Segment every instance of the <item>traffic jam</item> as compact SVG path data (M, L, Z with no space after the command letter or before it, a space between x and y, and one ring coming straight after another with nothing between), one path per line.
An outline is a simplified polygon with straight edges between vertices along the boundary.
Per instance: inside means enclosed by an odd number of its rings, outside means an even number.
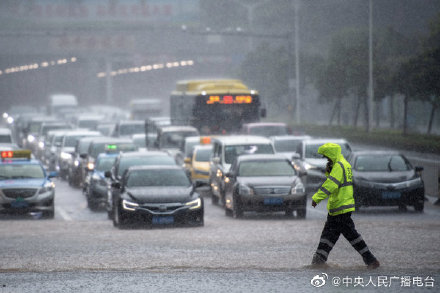
M50 113L36 112L3 115L5 127L1 129L0 197L2 213L40 215L44 218L54 218L57 210L55 203L57 181L65 181L86 199L88 208L94 212L106 212L115 227L123 228L132 224L162 226L181 224L196 226L204 226L205 205L209 203L223 208L226 216L237 218L246 217L247 213L284 213L286 218L307 218L307 200L325 182L327 159L317 151L323 144L332 143L340 146L342 155L352 166L355 209L373 206L395 206L402 210L410 208L423 213L425 198L424 182L421 177L423 167L412 165L404 155L396 151L353 150L353 146L343 138L324 139L301 133L295 135L286 123L258 121L265 118L265 110L259 102L258 92L247 88L240 80L195 80L178 83L177 88L191 93L183 95L175 91L171 95L170 110L171 116L147 117L143 120L130 120L130 113L121 112L117 122L101 113L83 113L74 96L65 95L51 96ZM221 91L228 85L227 94ZM198 92L195 88L207 88ZM237 112L246 114L234 116Z

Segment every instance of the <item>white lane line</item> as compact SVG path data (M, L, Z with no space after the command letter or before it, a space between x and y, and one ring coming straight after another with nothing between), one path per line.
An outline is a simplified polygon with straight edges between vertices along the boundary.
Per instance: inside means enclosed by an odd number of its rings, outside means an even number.
M63 208L58 207L56 210L65 221L71 221L73 220Z

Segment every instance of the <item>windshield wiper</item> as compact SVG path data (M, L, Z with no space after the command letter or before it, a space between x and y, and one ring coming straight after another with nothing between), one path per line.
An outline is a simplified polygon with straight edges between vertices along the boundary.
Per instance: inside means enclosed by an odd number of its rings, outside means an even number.
M393 170L391 166L392 157L390 157L390 158L387 165L388 167L388 169L391 173Z

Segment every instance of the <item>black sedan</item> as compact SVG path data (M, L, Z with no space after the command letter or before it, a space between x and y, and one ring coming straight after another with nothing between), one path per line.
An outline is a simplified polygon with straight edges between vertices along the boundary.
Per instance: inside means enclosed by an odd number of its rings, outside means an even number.
M271 212L284 211L287 216L291 216L296 209L297 217L302 218L306 218L306 203L307 199L304 186L300 178L291 161L283 155L273 154L262 154L260 155L247 155L239 156L232 165L230 170L226 175L225 184L226 196L226 215L231 215L237 218L242 217L244 211Z
M196 186L192 186L191 182L183 168L179 166L165 165L160 166L137 166L128 168L124 174L121 181L113 183L113 187L120 191L113 194L113 206L114 208L113 219L114 226L121 228L134 221L150 223L154 225L166 225L182 223L202 226L204 223L204 205L203 200L195 190Z
M414 206L415 210L421 212L424 208L424 183L420 174L424 167L413 167L406 157L398 152L388 151L359 151L351 154L349 160L352 166L355 202L357 209L361 206L399 206L400 209L405 210L407 205Z

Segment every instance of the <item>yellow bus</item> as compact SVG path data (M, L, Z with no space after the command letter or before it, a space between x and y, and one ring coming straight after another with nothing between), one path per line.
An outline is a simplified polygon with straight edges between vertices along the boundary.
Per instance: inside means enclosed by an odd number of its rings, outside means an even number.
M260 121L260 117L265 117L265 109L261 107L261 102L257 91L248 88L242 81L235 79L221 79L213 80L185 80L177 82L176 88L172 93L170 99L170 115L172 124L181 125L191 125L197 128L203 134L233 133L238 131L243 123Z

